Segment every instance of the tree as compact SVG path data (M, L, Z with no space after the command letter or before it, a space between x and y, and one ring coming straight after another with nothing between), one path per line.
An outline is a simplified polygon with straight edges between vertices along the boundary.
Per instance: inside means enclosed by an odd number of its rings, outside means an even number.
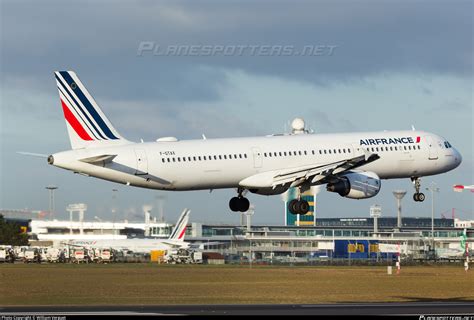
M22 233L21 227L18 223L14 222L9 222L0 214L0 245L6 245L21 246L28 245L28 236L26 233Z

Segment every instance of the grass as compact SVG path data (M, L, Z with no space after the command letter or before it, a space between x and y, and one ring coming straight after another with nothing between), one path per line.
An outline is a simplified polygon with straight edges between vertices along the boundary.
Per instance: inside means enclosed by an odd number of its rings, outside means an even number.
M440 266L404 267L400 275L387 275L387 267L310 267L230 266L184 265L126 264L90 265L38 265L0 265L0 306L23 305L158 305L181 304L301 304L356 302L444 301L474 301L474 270L466 273L461 266Z

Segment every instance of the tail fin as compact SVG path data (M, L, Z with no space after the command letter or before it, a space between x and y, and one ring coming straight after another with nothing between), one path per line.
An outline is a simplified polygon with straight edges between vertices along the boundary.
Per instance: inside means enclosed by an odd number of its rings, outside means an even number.
M100 108L94 99L73 71L56 71L55 76L63 111L67 126L72 149L76 149L99 146L103 146L107 144L120 144L129 143L116 130Z
M171 240L184 241L184 237L187 226L189 220L189 216L190 210L186 208L187 209L184 209L175 226L169 238L167 239Z

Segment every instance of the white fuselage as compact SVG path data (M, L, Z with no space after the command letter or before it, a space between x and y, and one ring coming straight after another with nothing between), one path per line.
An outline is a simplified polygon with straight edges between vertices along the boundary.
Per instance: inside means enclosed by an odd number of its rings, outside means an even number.
M164 190L195 190L225 188L237 188L242 180L259 173L308 165L322 165L364 154L364 150L377 155L381 158L358 168L357 171L368 171L376 173L381 179L419 177L438 174L452 170L461 163L462 157L457 150L446 144L446 140L434 134L421 131L384 131L354 133L326 134L277 135L263 137L193 140L141 143L129 143L118 146L113 145L101 147L78 149L54 154L54 165L66 169L107 180L139 187ZM115 155L112 161L101 164L91 164L78 160L100 155Z

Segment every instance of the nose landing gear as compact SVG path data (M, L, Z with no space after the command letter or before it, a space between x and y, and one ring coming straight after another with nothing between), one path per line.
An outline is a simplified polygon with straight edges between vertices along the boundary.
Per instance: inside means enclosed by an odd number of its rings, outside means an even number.
M413 196L414 201L417 202L423 202L425 199L425 195L422 193L420 193L421 183L421 179L418 177L412 177L411 179L414 184L415 190L416 191Z

